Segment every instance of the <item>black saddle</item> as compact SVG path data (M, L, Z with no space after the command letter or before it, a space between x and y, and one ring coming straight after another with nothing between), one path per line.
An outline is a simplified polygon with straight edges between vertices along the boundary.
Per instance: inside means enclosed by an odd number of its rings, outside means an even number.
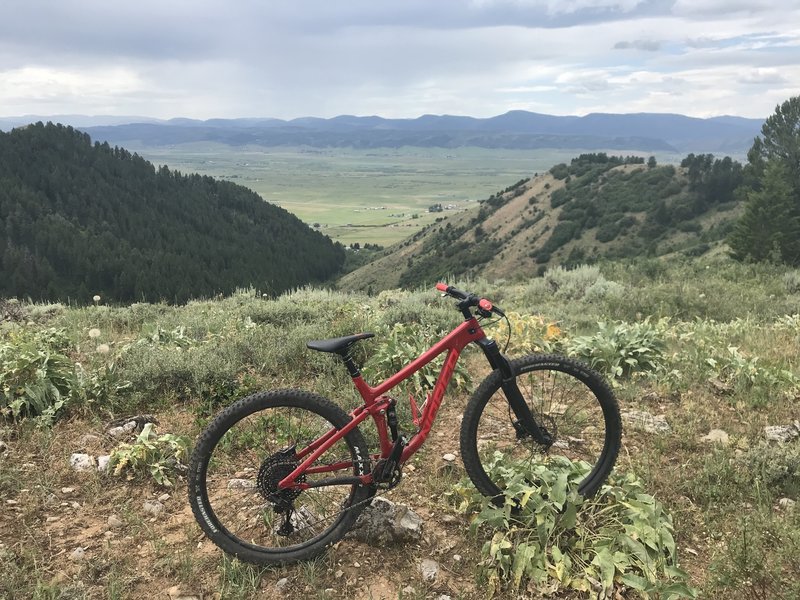
M307 342L307 348L318 351L339 354L343 356L347 354L351 346L357 341L374 337L374 334L368 332L341 337L323 340L313 340Z

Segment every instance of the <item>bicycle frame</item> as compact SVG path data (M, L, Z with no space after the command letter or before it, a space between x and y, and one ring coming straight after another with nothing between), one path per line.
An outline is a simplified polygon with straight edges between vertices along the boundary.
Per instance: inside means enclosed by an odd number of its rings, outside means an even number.
M288 475L279 482L279 488L305 489L330 485L351 484L371 485L373 481L372 473L363 473L362 457L358 457L359 476L340 477L297 483L296 478L304 473L310 474L332 472L353 467L353 461L342 461L334 464L311 467L314 462L337 442L371 415L378 432L380 443L380 458L387 458L394 444L390 439L384 414L394 400L384 394L447 351L447 355L432 392L422 407L419 429L411 438L402 453L399 463L404 463L420 448L429 434L460 355L464 348L470 343L488 339L475 317L471 316L429 349L398 372L375 387L370 386L357 370L352 381L365 403L350 412L352 420L341 429L333 428L304 448L296 452L300 464Z

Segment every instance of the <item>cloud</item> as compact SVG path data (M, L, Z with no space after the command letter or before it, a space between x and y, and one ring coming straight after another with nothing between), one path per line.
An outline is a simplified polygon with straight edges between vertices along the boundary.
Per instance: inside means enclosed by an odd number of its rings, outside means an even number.
M783 85L788 83L788 79L775 69L755 69L739 78L739 82L748 85Z
M650 52L655 52L661 49L661 42L653 40L636 40L632 41L621 41L614 44L613 49L632 49Z
M800 0L767 3L762 0L416 0L389 3L370 0L307 0L303 2L240 0L235 7L218 0L141 0L132 4L93 0L62 2L7 0L0 5L0 116L35 112L137 114L159 117L326 116L348 113L411 117L426 113L456 113L487 117L515 108L566 115L588 112L669 111L705 116L724 113L764 117L778 102L800 92L798 58L800 54Z

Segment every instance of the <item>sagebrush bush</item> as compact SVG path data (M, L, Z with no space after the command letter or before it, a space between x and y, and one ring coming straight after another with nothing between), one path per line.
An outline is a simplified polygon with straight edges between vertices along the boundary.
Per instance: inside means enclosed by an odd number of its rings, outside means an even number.
M787 291L791 294L796 294L800 293L800 270L793 270L784 274L782 279Z

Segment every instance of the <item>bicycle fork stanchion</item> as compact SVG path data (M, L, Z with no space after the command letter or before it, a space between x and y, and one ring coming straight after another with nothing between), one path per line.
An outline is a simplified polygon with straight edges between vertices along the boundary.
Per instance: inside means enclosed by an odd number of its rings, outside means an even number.
M488 338L484 338L475 342L480 346L492 368L499 370L502 378L501 387L512 411L518 420L512 422L519 438L530 436L538 443L546 447L550 447L554 441L550 433L538 425L528 405L519 389L516 379L509 362L499 349L495 341Z

